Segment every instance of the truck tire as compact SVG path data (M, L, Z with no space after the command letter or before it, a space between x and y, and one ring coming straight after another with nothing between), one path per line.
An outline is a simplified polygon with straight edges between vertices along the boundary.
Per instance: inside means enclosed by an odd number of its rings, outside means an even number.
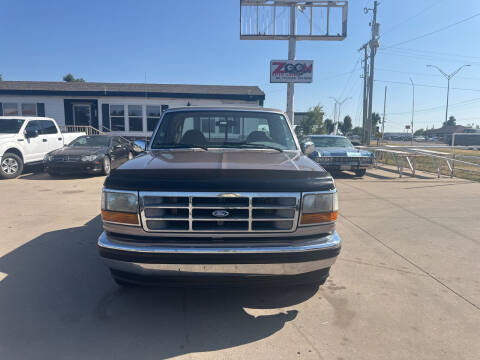
M105 156L103 160L102 170L104 175L107 176L110 174L111 168L111 162L109 157L107 156Z
M19 156L13 153L5 153L1 159L0 166L0 178L7 179L12 179L17 177L21 175L23 171L24 166L23 161Z
M366 169L357 169L359 170L355 170L355 175L358 177L363 177L366 173Z

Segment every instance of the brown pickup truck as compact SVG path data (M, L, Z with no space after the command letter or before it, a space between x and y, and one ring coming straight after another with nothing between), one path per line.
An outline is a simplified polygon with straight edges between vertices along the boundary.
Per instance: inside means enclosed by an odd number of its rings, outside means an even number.
M105 181L102 198L102 216L104 231L97 241L100 253L118 284L171 282L178 283L186 281L198 284L242 280L266 282L324 283L340 251L341 241L335 229L338 207L337 194L333 179L326 171L306 156L315 150L313 144L300 145L283 112L269 109L241 107L203 108L187 107L167 110L163 115L145 151L111 172Z

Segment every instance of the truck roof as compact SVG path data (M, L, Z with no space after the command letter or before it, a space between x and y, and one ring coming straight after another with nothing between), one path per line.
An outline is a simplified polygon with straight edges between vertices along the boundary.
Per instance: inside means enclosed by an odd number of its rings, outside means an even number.
M164 112L187 111L209 111L207 110L214 111L244 111L277 113L284 114L282 110L277 109L260 107L244 106L239 106L233 105L231 106L190 106L171 108L168 109Z
M10 119L29 120L49 120L56 121L52 118L46 117L42 117L24 116L19 116L15 115L13 116L0 116L0 120L6 119Z

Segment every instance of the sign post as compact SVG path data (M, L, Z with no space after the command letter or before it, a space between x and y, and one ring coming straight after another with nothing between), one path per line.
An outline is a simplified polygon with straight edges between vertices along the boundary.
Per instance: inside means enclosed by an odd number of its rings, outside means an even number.
M296 41L305 40L340 41L346 39L347 32L348 1L304 0L240 0L240 40L288 40L288 64L304 63L307 61L294 61L296 56ZM312 71L308 82L308 73L287 76L283 73L272 75L272 61L270 65L271 82L287 83L287 115L291 123L294 124L294 82L312 83Z

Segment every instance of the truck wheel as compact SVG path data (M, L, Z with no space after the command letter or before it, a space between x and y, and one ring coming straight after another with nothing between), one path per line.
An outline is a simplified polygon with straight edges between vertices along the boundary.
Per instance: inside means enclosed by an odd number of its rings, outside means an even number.
M105 156L103 160L103 167L102 165L103 170L103 174L107 176L110 174L111 169L111 165L110 158L107 156Z
M366 169L357 169L359 170L355 170L355 175L358 177L363 177L366 173Z
M22 159L17 155L13 153L7 153L1 158L0 169L0 177L6 179L12 179L17 177L22 174L24 165Z
M47 170L47 174L48 172L49 176L54 177L58 177L59 175L60 174L56 172L51 170Z

